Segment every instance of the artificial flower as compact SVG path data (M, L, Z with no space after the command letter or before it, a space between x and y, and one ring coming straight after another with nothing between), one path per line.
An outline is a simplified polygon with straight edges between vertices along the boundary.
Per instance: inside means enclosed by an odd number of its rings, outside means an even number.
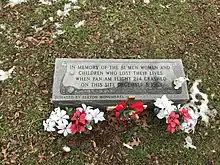
M81 132L79 133L86 131L85 127L87 126L82 124L77 124L75 123L71 125L71 133L73 134L77 134L75 133Z
M167 130L172 133L174 133L176 131L180 124L179 119L178 121L179 115L174 112L171 112L169 116L168 117L168 125Z
M131 103L130 107L133 111L134 110L136 111L134 112L137 116L138 115L142 112L143 112L144 109L143 102L136 102L132 104Z
M191 119L192 119L191 115L189 114L188 109L184 108L182 108L179 112L182 117L183 118L185 122L187 122Z
M115 109L116 118L120 118L120 112L126 109L128 105L126 103L123 99L120 103L120 104L117 105Z
M86 118L85 116L86 120L91 121L93 121L93 119L95 123L98 123L98 121L104 121L105 120L104 116L104 112L100 112L100 111L97 107L96 109L92 110L94 109L90 109L86 111Z
M86 111L84 112L88 111L94 107L90 106L87 106L86 104L82 104L82 107L79 107L75 109L81 111L79 112Z
M76 123L74 124L78 124L76 125L80 124L84 125L87 124L86 118L85 120L86 115L85 111L82 111L82 112L79 110L77 110L74 114L72 118L70 119L74 122Z
M65 124L61 121L59 121L57 127L59 129L58 134L64 134L62 135L67 136L69 134L71 134L71 127L72 123L71 122L67 125Z
M123 99L121 102L121 103L116 106L115 110L118 112L119 112L126 109L128 105L126 103Z
M76 110L76 111L71 119L74 123L73 125L72 123L71 130L72 134L74 134L78 132L84 132L85 130L86 124L89 122L85 119L86 115L85 111Z
M131 103L130 105L126 103L126 102L122 100L116 107L115 110L116 118L117 118L124 124L126 124L126 120L137 119L140 117L138 115L142 112L143 112L144 109L143 102L139 102Z
M44 130L50 132L56 131L55 130L55 128L54 128L56 124L55 123L55 122L50 119L45 120L47 121L44 120L43 122Z
M188 112L191 117L192 118L187 121L188 122L184 121L180 126L180 129L185 132L188 133L193 132L194 134L196 123L197 125L197 121L200 115L199 116L198 112L194 112L198 110L195 110L195 111L191 108L189 107L192 107L197 108L195 107L194 107L192 103L189 103L183 106L188 109Z
M68 120L69 118L69 116L67 115L65 110L61 110L60 107L58 107L54 109L55 110L51 112L50 119L56 122L56 123L61 122L66 125L68 124L67 118Z
M171 112L176 110L176 106L172 105L173 103L172 101L168 100L169 99L165 96L167 95L163 95L161 98L157 98L156 101L155 103L154 101L154 105L159 108L160 108L160 110L158 114L157 115L158 118L160 119L167 118L168 116Z

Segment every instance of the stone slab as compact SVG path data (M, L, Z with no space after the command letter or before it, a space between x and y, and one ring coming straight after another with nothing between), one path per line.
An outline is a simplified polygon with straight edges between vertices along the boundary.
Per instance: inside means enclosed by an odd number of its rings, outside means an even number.
M164 93L170 99L177 103L185 103L189 98L188 91L186 82L179 90L174 89L173 80L181 76L185 76L182 60L178 59L142 59L138 60L134 59L73 59L57 58L55 62L55 67L53 83L52 101L56 106L69 105L77 106L83 103L99 107L105 107L111 105L116 105L120 100L125 99L129 96L134 95L137 100L141 100L147 104L152 104L155 99L162 96Z

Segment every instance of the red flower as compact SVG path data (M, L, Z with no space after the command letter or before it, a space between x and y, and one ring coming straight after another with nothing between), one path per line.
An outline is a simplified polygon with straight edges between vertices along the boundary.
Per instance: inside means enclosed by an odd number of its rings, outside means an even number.
M180 114L186 123L187 121L188 123L188 120L192 119L191 115L189 114L188 109L184 108L180 111Z
M116 117L117 118L122 121L126 124L127 119L128 120L137 118L140 113L143 112L144 109L143 102L136 102L132 104L129 106L126 102L122 100L120 103L120 104L117 105L115 109Z
M138 115L142 112L143 112L144 109L143 102L137 102L131 105L130 106L131 109L135 110L135 113L134 114Z
M75 134L79 132L83 132L86 131L85 126L86 125L76 124L77 123L71 125L71 130L72 134Z
M123 99L121 102L121 103L116 106L115 110L119 112L126 109L128 105L126 103Z
M88 122L86 121L88 120L85 120L86 115L85 111L82 111L82 112L79 110L77 110L74 114L71 119L73 122L76 122L72 124L71 129L72 134L74 134L78 132L84 132L86 130L85 127Z
M120 118L120 112L126 109L127 107L127 106L126 102L122 100L120 104L117 105L115 109L116 117L116 118Z
M174 133L177 129L180 124L179 119L178 121L179 115L174 112L171 112L169 116L168 117L168 125L167 130L172 133Z

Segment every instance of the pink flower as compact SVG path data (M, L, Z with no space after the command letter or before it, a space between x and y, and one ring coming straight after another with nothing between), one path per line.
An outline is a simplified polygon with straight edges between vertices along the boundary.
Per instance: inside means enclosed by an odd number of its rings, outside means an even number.
M83 132L86 131L85 126L87 125L77 124L79 125L75 124L72 124L71 129L72 134L75 134L79 132Z
M180 111L180 114L184 120L186 122L187 122L191 119L192 119L191 115L189 114L188 109L184 108Z
M179 115L174 112L171 112L169 116L168 117L168 125L167 130L172 133L174 133L176 131L180 124L179 119L178 121Z
M79 125L77 124L83 124L84 126L87 122L85 119L86 115L85 111L82 111L82 112L79 110L77 110L74 114L71 119L73 121L75 121L75 124Z
M73 123L71 127L71 131L73 135L74 134L78 132L82 132L86 131L85 126L86 128L86 124L89 122L85 119L86 115L85 111L82 111L82 112L79 110L77 110L74 114L72 118L70 119L74 122Z

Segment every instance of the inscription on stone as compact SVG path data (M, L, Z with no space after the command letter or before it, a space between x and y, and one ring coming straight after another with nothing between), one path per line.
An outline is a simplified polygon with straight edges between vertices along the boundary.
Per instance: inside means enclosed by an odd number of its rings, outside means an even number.
M173 86L173 80L181 76L185 76L183 68L182 61L178 59L174 60L150 59L144 60L99 59L63 59L57 58L55 64L55 69L53 87L53 93L52 100L54 104L64 105L67 104L79 104L83 102L93 104L97 106L104 106L117 104L119 100L124 99L133 94L138 99L147 103L151 102L158 97L161 97L164 93L171 99L177 102L183 102L188 99L187 84L183 84L182 88L175 90Z

